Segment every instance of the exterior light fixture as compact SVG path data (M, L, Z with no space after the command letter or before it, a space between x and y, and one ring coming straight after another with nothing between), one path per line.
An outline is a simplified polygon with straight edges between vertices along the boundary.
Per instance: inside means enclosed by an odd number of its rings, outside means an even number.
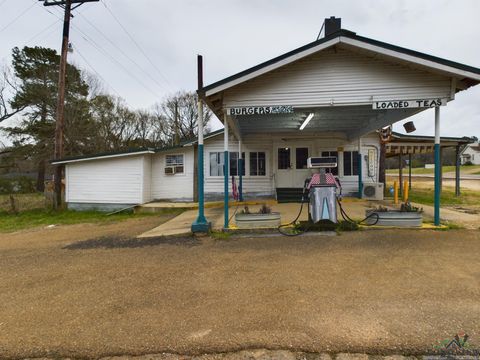
M300 131L304 129L308 124L314 116L316 114L312 113L311 114L310 112L304 121L301 125L299 129Z

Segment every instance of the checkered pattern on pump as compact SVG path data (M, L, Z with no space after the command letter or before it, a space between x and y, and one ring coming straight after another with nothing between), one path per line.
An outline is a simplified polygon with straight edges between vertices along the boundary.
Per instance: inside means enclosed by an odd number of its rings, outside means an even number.
M334 175L331 173L325 173L325 179L326 183L324 184L321 183L321 174L317 173L313 174L311 179L307 188L309 189L313 186L324 185L335 185L338 189L338 184L336 180Z

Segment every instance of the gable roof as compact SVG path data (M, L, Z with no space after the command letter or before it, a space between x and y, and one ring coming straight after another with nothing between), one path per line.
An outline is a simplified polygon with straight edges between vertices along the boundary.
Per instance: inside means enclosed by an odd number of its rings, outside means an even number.
M480 152L480 144L477 142L475 143L471 142L473 143L469 144L463 148L460 154L463 154L467 149L471 149L477 152Z
M465 85L468 87L474 85L480 82L480 68L474 67L434 56L358 35L354 32L342 29L324 38L317 40L267 61L211 84L199 90L199 94L206 97L227 89L268 72L312 54L338 44L344 44L348 46L378 53L402 61L416 64L455 76L468 79L470 83Z

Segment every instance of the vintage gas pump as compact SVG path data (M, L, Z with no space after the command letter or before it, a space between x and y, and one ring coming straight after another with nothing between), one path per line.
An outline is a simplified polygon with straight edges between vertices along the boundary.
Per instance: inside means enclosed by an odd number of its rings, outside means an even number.
M327 168L337 168L337 157L312 157L307 159L307 167L311 169L318 169L318 173L314 173L311 178L307 179L305 183L309 201L309 221L315 224L321 221L328 220L334 223L337 223L337 197L341 195L341 187L338 178L332 174L325 172Z

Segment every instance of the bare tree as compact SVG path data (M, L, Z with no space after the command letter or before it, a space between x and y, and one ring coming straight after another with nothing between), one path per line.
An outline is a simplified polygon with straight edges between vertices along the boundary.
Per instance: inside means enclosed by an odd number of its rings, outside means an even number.
M197 120L198 114L197 101L197 97L196 93L183 91L166 97L161 103L154 106L154 112L156 116L160 121L164 122L160 128L163 134L163 138L166 143L171 143L175 137L177 131L178 131L180 139L194 139L198 134L198 127ZM208 132L209 128L208 124L212 115L211 111L207 108L204 112L204 117L205 131Z
M23 106L16 108L11 108L10 100L14 95L17 91L19 86L18 81L12 73L10 67L5 64L1 67L0 78L0 122L4 121L19 113L24 110L27 106Z

